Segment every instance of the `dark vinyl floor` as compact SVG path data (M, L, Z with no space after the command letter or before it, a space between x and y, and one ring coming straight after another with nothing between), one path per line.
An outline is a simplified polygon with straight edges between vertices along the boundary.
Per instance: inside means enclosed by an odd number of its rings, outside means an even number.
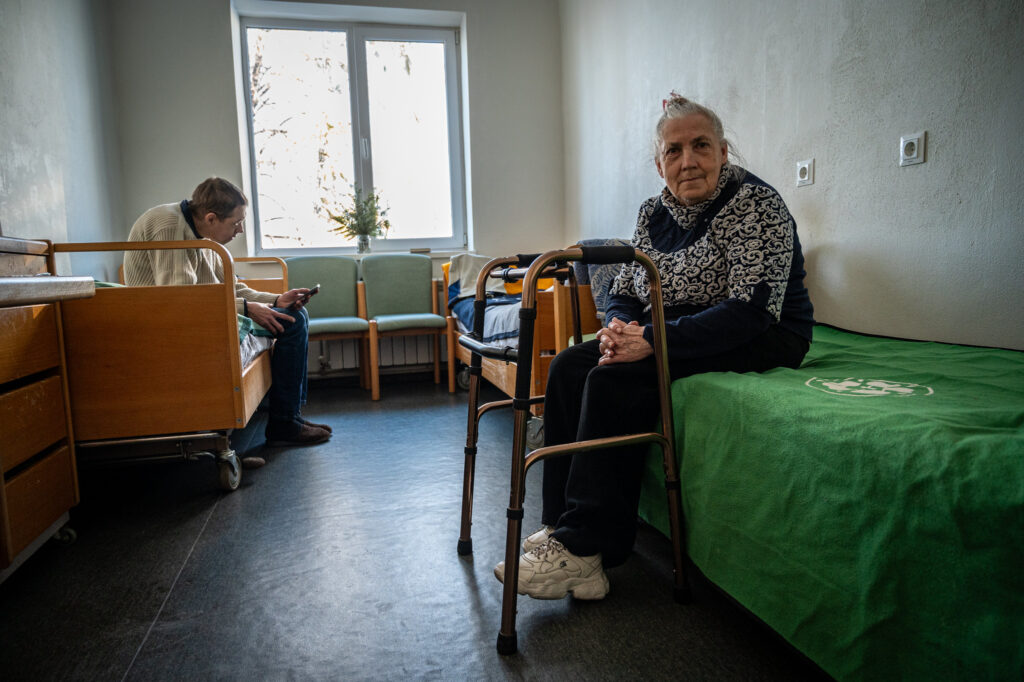
M610 572L612 592L601 602L519 600L518 627L519 653L505 658L494 651L500 616L501 588L491 571L503 552L511 443L511 412L490 412L482 421L475 497L474 556L457 556L467 394L451 395L428 380L396 377L384 385L382 401L373 404L367 393L349 384L313 383L306 415L333 425L333 440L317 447L265 449L260 418L233 438L236 449L268 457L267 467L245 473L239 491L221 493L212 462L153 464L81 472L81 503L71 514L78 541L66 546L48 542L0 587L0 680L164 680L615 679L760 680L827 679L818 670L708 585L699 583L692 605L672 602L670 545L662 535L644 526L633 558ZM532 531L538 521L540 467L528 475L525 531Z

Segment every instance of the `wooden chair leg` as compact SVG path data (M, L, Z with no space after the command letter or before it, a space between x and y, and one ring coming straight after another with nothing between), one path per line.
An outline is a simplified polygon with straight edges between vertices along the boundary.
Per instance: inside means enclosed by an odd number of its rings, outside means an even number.
M448 316L447 321L446 340L447 356L448 393L456 393L455 374L456 361L455 352L455 325L454 318Z
M379 339L376 320L372 320L369 324L369 351L370 358L369 367L371 382L371 399L376 401L380 399L379 372Z

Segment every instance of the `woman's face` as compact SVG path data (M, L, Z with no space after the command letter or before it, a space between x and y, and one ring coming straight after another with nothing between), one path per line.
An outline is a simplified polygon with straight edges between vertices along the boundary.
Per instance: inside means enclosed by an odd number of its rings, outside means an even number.
M694 113L683 118L667 120L663 128L656 165L659 173L672 195L683 204L690 205L707 200L715 191L721 169L727 158L727 143L716 135L708 118L701 113Z

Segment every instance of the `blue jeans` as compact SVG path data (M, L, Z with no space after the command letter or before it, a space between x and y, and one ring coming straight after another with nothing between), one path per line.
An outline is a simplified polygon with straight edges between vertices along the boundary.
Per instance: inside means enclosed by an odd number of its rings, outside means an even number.
M270 421L275 422L294 422L301 415L301 406L306 403L308 350L308 314L305 309L295 310L280 308L273 308L294 318L294 322L280 321L285 330L275 336L276 340L272 353L272 385L269 392L269 403Z

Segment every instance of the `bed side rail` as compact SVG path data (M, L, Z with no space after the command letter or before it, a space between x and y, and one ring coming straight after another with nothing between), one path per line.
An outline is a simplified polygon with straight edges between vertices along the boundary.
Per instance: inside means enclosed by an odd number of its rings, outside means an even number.
M245 419L236 310L233 284L99 288L93 298L67 302L62 309L75 437L82 441L194 430L199 423L203 429L229 429L243 426ZM215 241L187 241L161 242L54 243L54 252L79 252L201 248L213 250L220 257L226 282L233 282L233 261L227 250Z

